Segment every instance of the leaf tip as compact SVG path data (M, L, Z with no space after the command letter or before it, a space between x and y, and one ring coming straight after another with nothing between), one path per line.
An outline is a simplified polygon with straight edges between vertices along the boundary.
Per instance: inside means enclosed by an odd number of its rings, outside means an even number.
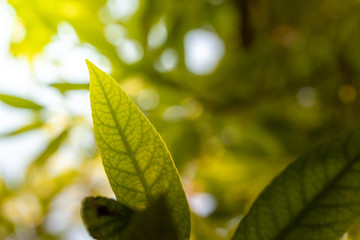
M90 68L91 69L97 68L96 67L92 62L87 59L85 61L87 66L90 72Z
M96 73L101 71L97 66L90 61L87 58L85 61L89 72L90 78L90 86L95 80L96 82L96 77L95 79L94 75L98 75Z

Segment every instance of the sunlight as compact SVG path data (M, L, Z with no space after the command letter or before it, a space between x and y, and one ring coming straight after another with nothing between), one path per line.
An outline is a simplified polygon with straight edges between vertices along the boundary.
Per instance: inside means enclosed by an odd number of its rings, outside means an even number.
M215 32L203 29L196 29L187 33L184 40L185 54L185 60L186 66L190 72L199 75L205 75L211 73L216 67L224 55L225 51L225 46L223 42L219 36Z

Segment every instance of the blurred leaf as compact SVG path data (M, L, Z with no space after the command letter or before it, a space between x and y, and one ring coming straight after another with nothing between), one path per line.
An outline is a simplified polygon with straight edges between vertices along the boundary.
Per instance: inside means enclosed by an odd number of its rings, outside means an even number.
M7 133L0 135L0 137L8 137L16 135L30 131L36 129L41 128L44 124L44 122L40 121L36 121L21 127L17 129Z
M184 121L182 122L173 124L164 129L161 130L161 134L169 149L174 159L177 169L181 172L187 164L193 160L199 155L200 149L200 135L192 122L187 123ZM186 149L186 151L183 150Z
M162 139L152 125L120 87L116 81L91 63L87 61L90 74L90 98L96 138L102 156L104 167L112 188L118 200L129 207L136 209L141 210L153 203L157 196L162 193L166 193L169 208L179 232L181 239L188 239L190 234L190 220L188 204L186 198L179 176L173 161Z
M162 195L157 199L146 209L144 211L137 214L126 229L124 231L121 239L128 240L153 240L164 239L175 240L179 239L169 211L167 207L166 200L165 196Z
M224 235L220 236L215 232L221 227L223 231L224 230L225 230L224 226L221 226L218 222L214 222L207 218L200 217L195 214L191 215L192 224L191 239L194 240L205 240L203 239L210 240L222 240L229 239L224 236Z
M133 218L135 214L135 212L119 202L115 200L102 197L88 197L83 200L81 212L83 220L90 234L96 239L121 239L120 236L121 234L128 225Z
M255 240L260 239L276 239L280 240L287 239L315 239L338 240L354 223L360 216L360 129L343 135L332 141L328 141L316 147L301 157L277 177L273 181L262 193L253 205L248 214L240 224L232 239L234 240L247 239Z
M37 165L41 165L45 163L45 161L55 153L59 148L68 135L69 130L68 128L64 130L58 135L58 136L51 140L47 146L44 150L36 159L33 163L33 164Z
M20 54L33 58L38 53L42 51L43 47L51 41L51 37L57 32L59 23L66 21L78 27L77 32L82 32L86 29L91 28L92 32L91 33L98 32L99 26L99 19L94 17L94 13L98 12L99 8L103 6L107 2L104 0L93 1L77 0L69 0L65 1L61 0L55 0L50 2L39 0L35 1L19 0L10 0L9 3L16 9L16 13L26 30L26 34L23 40L19 42L13 42L11 46L12 52L16 55ZM101 34L94 34L96 40L101 37Z
M36 110L40 110L44 107L40 105L29 100L22 98L10 95L2 94L0 94L0 101L4 102L4 103L9 105L13 107L20 108Z
M88 90L89 88L89 84L87 83L53 83L55 84L51 84L50 86L55 88L59 90L62 94L66 93L67 91L78 90Z

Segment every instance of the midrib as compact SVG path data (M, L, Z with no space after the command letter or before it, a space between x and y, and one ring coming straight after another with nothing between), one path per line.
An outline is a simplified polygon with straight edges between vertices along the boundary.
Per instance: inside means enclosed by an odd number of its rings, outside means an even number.
M121 127L119 124L119 122L114 110L112 107L105 91L105 89L100 80L98 80L100 86L102 90L111 114L114 120L117 129L126 149L126 151L131 160L133 165L140 180L147 198L150 205L153 201L153 198L151 194L150 190L141 171L139 164L138 164L134 154L127 140L125 135L124 135ZM95 71L93 71L98 79L100 79L98 75Z
M360 156L356 156L353 160L348 162L345 166L339 173L335 175L333 179L327 184L325 186L320 192L316 194L305 208L300 211L293 221L292 221L287 225L285 227L276 237L272 238L274 240L283 240L286 236L288 234L297 226L298 222L306 216L308 212L309 212L315 207L319 200L325 196L334 186L343 176L347 174L348 171L352 168L354 164L356 164L360 157Z

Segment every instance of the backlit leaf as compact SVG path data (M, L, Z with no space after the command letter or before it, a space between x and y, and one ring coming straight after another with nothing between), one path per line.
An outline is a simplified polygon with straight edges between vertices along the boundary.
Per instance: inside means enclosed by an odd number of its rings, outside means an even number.
M120 239L122 233L129 223L135 214L135 212L119 202L115 200L102 197L88 197L83 200L81 212L83 220L89 232L94 238L99 239Z
M338 240L355 222L360 216L360 129L343 135L332 141L328 141L314 148L305 154L292 164L276 178L272 182L260 195L242 222L234 235L232 240L304 240Z
M87 62L90 74L90 95L92 112L96 139L101 153L104 167L112 188L118 200L125 205L137 210L143 210L153 202L162 193L166 194L168 206L179 234L180 239L188 239L190 234L190 220L188 204L186 198L178 173L170 154L167 149L162 139L152 125L144 115L123 91L115 80L88 61Z
M0 94L0 101L4 102L4 103L13 107L22 108L26 109L39 110L43 108L43 106L26 99L14 96L5 94Z

